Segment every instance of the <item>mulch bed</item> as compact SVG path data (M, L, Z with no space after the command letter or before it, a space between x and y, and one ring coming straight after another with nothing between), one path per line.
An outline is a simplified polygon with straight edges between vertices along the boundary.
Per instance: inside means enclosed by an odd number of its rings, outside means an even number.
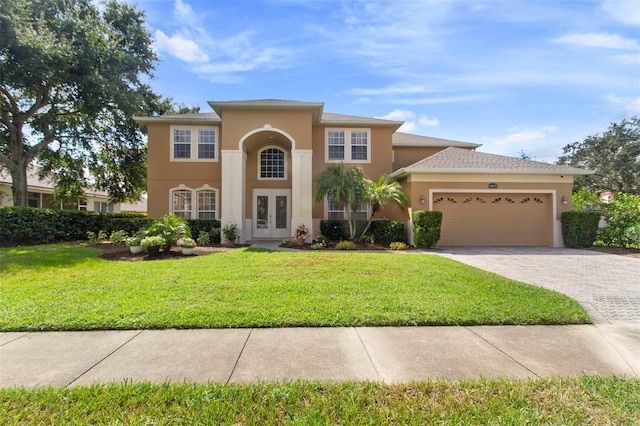
M190 256L183 255L180 249L175 247L168 252L161 251L158 257L149 260L146 251L138 254L132 254L128 246L124 245L105 244L92 245L101 251L100 257L108 260L125 261L138 261L151 260L174 259L184 259L196 256L202 256L224 251L233 250L233 248L221 246L207 247L196 247L194 250L194 254Z

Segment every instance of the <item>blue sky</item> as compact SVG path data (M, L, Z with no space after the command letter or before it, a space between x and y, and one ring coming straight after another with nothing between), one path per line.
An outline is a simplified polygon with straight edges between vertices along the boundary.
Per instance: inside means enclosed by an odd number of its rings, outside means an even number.
M555 161L564 145L604 131L609 123L640 114L640 0L559 1L539 0L336 1L275 0L271 1L137 0L137 7L146 12L146 20L160 59L152 85L156 91L181 103L200 106L203 112L211 111L206 101L274 98L325 103L325 112L405 120L402 131L484 144L479 151L516 156L522 151L540 161Z

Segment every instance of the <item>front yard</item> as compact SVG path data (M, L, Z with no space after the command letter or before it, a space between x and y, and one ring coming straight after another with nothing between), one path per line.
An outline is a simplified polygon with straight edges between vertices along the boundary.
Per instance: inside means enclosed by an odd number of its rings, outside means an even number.
M78 244L49 245L0 249L0 331L192 328L322 326L445 325L509 324L565 324L590 322L587 314L577 302L561 294L519 283L438 256L403 253L283 252L245 248L186 259L134 262L111 261L99 258L99 250Z

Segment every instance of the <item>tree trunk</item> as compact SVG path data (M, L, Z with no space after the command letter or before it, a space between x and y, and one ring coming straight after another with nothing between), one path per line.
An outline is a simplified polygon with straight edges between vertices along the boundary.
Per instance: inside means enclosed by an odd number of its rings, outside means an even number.
M13 198L13 202L14 206L28 206L27 172L27 165L24 161L20 161L15 169L11 170L12 184Z

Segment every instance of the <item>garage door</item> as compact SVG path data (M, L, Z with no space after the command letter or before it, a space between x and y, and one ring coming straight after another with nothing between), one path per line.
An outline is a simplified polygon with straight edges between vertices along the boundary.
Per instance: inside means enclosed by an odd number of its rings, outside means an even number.
M550 194L476 193L433 193L433 209L443 212L442 232L439 246L553 246L552 225L552 204Z

